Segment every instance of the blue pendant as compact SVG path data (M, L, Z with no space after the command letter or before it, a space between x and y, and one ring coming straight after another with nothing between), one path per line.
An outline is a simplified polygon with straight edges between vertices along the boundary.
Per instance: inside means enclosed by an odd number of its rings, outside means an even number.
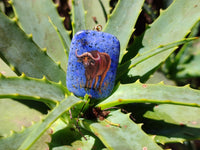
M111 34L97 31L89 30L82 30L84 31L77 32L74 36L71 43L68 62L67 75L67 86L68 90L78 96L84 97L86 93L94 99L102 99L108 97L111 93L113 89L115 82L116 73L119 59L120 48L120 44L117 38Z

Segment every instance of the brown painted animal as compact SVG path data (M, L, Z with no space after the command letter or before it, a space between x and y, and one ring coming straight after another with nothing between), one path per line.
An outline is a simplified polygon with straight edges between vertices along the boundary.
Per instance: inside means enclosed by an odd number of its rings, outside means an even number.
M101 92L101 87L105 77L107 73L110 68L111 62L110 56L106 53L98 52L100 51L95 50L88 52L86 52L80 55L77 54L77 49L75 53L78 60L79 62L83 63L85 69L85 73L86 81L85 88L92 88L92 85L94 78L95 80L93 87L95 89L96 89L97 83L99 79L99 77L101 77L100 82L98 88L99 92Z

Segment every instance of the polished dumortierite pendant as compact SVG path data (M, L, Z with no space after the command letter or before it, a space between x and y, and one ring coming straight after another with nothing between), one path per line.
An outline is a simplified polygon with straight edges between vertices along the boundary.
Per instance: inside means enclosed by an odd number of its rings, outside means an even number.
M86 94L91 95L92 98L97 99L102 99L108 97L111 93L113 89L115 82L116 73L118 64L120 49L120 44L117 38L111 34L98 31L88 30L84 30L76 33L73 38L71 43L68 62L67 75L67 87L69 91L73 93L77 96L81 96L82 98Z

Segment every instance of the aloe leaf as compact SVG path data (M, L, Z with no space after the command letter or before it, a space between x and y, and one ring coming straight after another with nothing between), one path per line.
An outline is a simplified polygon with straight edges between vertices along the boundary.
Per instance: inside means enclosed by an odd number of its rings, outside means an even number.
M39 121L43 118L44 115L33 109L15 101L11 100L1 100L0 103L1 103L0 107L1 107L0 111L4 114L0 119L2 126L1 124L0 136L4 136L0 138L0 149L17 149L29 135L29 134L34 132L35 129L40 130L44 129L41 127L44 121L38 122ZM46 142L50 142L51 137L49 137L50 132L52 134L53 129L52 128L48 130L36 141L36 143L29 149L42 149L47 148L47 146ZM59 111L64 111L64 110L68 111L66 104L71 105L70 103L72 103L72 105L76 102L80 100L75 97L69 97L71 98L65 100L69 102L65 102L64 106L59 106L55 107L58 109L62 109ZM8 136L8 134L11 129L15 131L12 134ZM52 118L57 116L51 116L56 114L55 110L54 113L50 115ZM31 121L37 122L32 125ZM6 104L2 106L5 102ZM40 103L40 107L42 107L41 105ZM22 127L25 126L25 128ZM5 124L6 121L6 126ZM37 128L39 127L40 129ZM7 132L4 131L6 130Z
M106 19L104 14L104 10L102 8L101 3L102 5L104 4L100 2L102 1L87 0L83 0L84 6L86 13L85 21L86 23L86 29L92 30L97 24L101 24L99 25L104 26L106 22ZM104 1L108 3L110 2L108 1ZM109 5L107 4L106 6L108 7Z
M143 47L139 50L139 54L141 55L151 49L154 49L160 45L165 45L174 41L178 41L185 37L196 22L199 18L200 14L200 9L199 0L176 0L165 10L160 15L157 20L156 20L151 24L149 29L147 29L145 33L142 41L142 45ZM172 53L174 49L173 48L166 51L165 51L139 64L135 67L128 73L132 75L133 76L142 76L160 64L164 60Z
M169 104L162 104L154 107L153 111L149 111L144 114L144 117L150 119L158 120L162 120L166 122L166 123L170 123L178 125L185 125L189 127L200 128L200 121L198 113L199 115L200 113L200 108L196 107L196 108L189 106L177 106Z
M165 51L169 51L170 48L174 48L174 50L180 45L191 41L197 39L195 38L187 38L189 39L184 39L180 41L175 42L167 44L168 45L161 45L157 48L152 50L147 51L141 54L139 53L135 58L131 60L131 65L129 66L129 70L130 69L141 63L145 61L145 60L147 61L151 60L148 58L152 58L156 55L160 55L159 54ZM136 68L132 69L129 73L130 76L131 72L131 71L136 69L138 68Z
M20 147L17 149L27 149L31 147L44 132L59 118L62 114L70 109L73 105L82 103L83 101L75 97L71 96L65 99L56 107L46 116L44 120L41 121L37 127L37 128L34 129L22 143L20 143Z
M153 58L155 56L160 55L162 52L169 51L170 48L174 48L175 51L175 48L173 47L177 47L177 46L191 41L197 39L195 38L186 38L188 39L184 39L180 41L175 42L165 45L160 45L158 48L147 51L144 53L136 55L136 57L129 62L125 63L120 66L119 66L118 70L119 74L118 72L117 77L118 78L122 75L128 71L125 69L130 62L129 68L128 66L128 70L130 70L128 73L128 75L133 75L131 74L133 70L138 69L140 68L135 67L140 64L143 64L143 62L151 60L151 61L155 61L150 58ZM131 70L131 68L135 68L133 69ZM163 59L162 61L164 61ZM144 65L143 67L145 67Z
M77 32L81 30L85 30L86 29L85 20L85 12L83 2L83 0L72 0L72 21L73 35Z
M18 101L10 99L1 99L0 102L0 111L1 115L0 120L0 137L8 137L8 136L12 130L18 132L22 130L22 127L28 127L32 125L32 122L36 122L40 121L41 117L43 117L47 110L45 108L47 107L43 107L46 105L41 105L41 102L39 107L36 106L37 105L40 103L38 102L33 103L35 104L36 107L30 107L25 105Z
M61 63L61 67L65 70L66 70L67 61L67 57L59 37L54 29L50 23L48 19L48 17L50 17L52 21L57 27L61 34L67 46L66 50L69 51L70 43L71 41L69 35L66 30L63 23L63 19L61 18L60 17L55 6L52 1L46 0L42 1L38 0L12 0L11 4L12 4L13 9L21 27L22 27L26 34L32 34L33 36L33 41L41 48L47 48L47 52L50 57L55 61Z
M7 95L6 98L1 98L0 103L0 111L1 115L0 120L0 137L4 137L8 135L9 134L11 130L17 131L17 132L21 130L22 126L28 127L29 126L30 126L32 121L36 122L39 121L41 116L43 116L43 113L47 113L46 112L47 107L43 104L35 101L28 101L24 100L19 102L8 98L7 99ZM16 75L0 58L0 71L3 75L8 76L16 76ZM29 104L31 103L33 107L27 106L26 107L27 102ZM0 88L0 93L2 92L3 88ZM25 104L25 105L21 103L22 102L26 103ZM16 89L20 87L15 87ZM0 84L2 83L0 80ZM0 75L1 76L0 78L2 78L2 76Z
M154 120L154 126L150 126L148 125L152 123L152 121L148 121L146 125L145 125L149 131L149 133L154 135L155 139L154 140L158 142L163 144L171 142L182 142L190 140L199 139L200 137L199 133L200 131L200 122L199 118L200 112L200 108L196 108L187 106L176 106L167 104L163 104L155 107L154 107L153 111L149 111L144 114L144 117L149 119Z
M5 140L4 138L6 138L6 142L4 144L0 139L0 149L8 149L8 147L11 147L15 145L15 144L11 146L9 141L13 138L14 141L19 142L17 138L21 136L14 137L16 136L12 136L17 132L22 133L25 129L33 124L33 122L37 122L41 120L41 119L47 112L47 107L43 104L39 102L33 101L21 100L21 101L5 98L7 99L1 99L0 102L0 111L1 115L0 120L0 137ZM33 145L33 149L30 150L39 149L45 149L49 147L46 143L46 142L50 142L49 139L50 141L49 131L44 133L40 139ZM15 148L10 148L13 149L17 149ZM32 131L32 127L30 131Z
M196 43L194 42L198 41L198 39L195 41L194 41L184 44L182 48L180 50L175 57L175 62L178 63L182 63L187 62L190 56L187 55L190 55L191 51L192 50L186 50L191 47L193 43ZM200 21L197 21L197 22L193 27L191 30L190 35L189 33L188 38L194 37L198 37L199 29L200 25Z
M87 140L86 140L82 137L78 137L80 138L79 140L75 139L72 143L65 145L64 146L62 141L62 145L53 147L52 150L70 150L74 149L75 150L79 149L84 150L90 150L94 149L98 147L98 149L103 149L104 147L104 146L99 139L96 138L92 136L88 135L86 135ZM64 136L58 138L66 138L64 139L72 141L71 140L70 138L69 140L69 136L66 136L66 134L68 135L73 139L74 139L74 134L79 134L80 136L80 133L77 133L73 132L73 134L69 134L70 130L69 132L62 131L64 132L62 133L66 133L65 134ZM82 132L84 135L90 133L88 132Z
M110 13L110 8L111 10L110 6L110 2L106 0L99 0L99 2L102 8L104 15L105 20L107 21L108 17L108 16Z
M5 10L5 9L3 1L0 1L0 9L3 13Z
M0 74L1 74L5 76L17 76L5 62L0 58Z
M171 104L184 105L191 106L200 107L200 92L199 90L195 90L191 88L188 86L180 87L165 85L162 82L158 84L143 84L138 81L133 84L121 85L120 85L117 91L107 99L99 104L98 103L98 107L100 107L103 109L118 105L130 103L148 103L167 104Z
M69 45L66 44L68 43L66 43L64 38L61 32L58 28L52 21L50 17L48 17L49 21L55 30L60 39L61 42L63 46L64 50L67 55L68 58L69 51L68 48L69 50ZM66 69L65 67L64 70ZM59 61L58 63L60 63ZM69 33L70 35L70 32Z
M121 47L120 45L120 48L121 49L120 56L120 62L121 60L123 55L124 55L129 39L132 34L133 30L134 32L134 27L141 10L144 0L119 0L119 1L114 10L112 14L108 18L107 24L106 25L103 31L106 32L110 33L114 35L119 39Z
M66 128L66 124L62 122L59 118L51 127L51 128L53 131L51 143L49 145L51 150L67 150L76 149L89 150L94 149L96 148L101 149L105 147L99 139L92 133L86 130L82 129L80 129L81 133L85 136L85 138L81 135L79 131L73 126L69 125Z
M0 32L1 30L0 39L0 56L11 68L14 71L18 74L20 74L23 72L28 76L32 77L41 78L45 75L48 79L54 81L58 82L60 80L65 85L66 78L65 76L65 72L55 63L52 60L47 54L46 52L41 50L32 40L31 38L26 36L24 32L19 28L14 20L10 20L10 19L0 12Z
M200 62L200 39L198 39L192 42L187 44L184 48L185 53L181 57L182 60L179 63L177 67L178 71L176 75L176 78L184 78L199 77L200 75L200 70L199 66Z
M7 137L1 138L0 141L0 149L5 150L3 149L16 150L20 145L27 137L33 130L37 128L39 124L37 122L35 125L34 123L31 127L25 128L21 128L23 129L19 132L13 132ZM48 131L44 133L38 140L30 149L30 150L39 149L47 149L48 147L47 142L50 142L51 137L50 136L50 131Z
M156 84L160 82L163 82L167 85L171 85L175 86L176 85L175 81L171 80L166 77L166 75L165 75L161 72L160 71L156 71L148 80L146 83L149 84Z
M199 55L198 44L200 40L198 39L195 40L187 43L186 43L181 47L177 54L173 53L166 61L162 67L162 71L166 74L168 74L169 77L173 79L177 79L182 82L185 80L182 78L194 77L198 77L199 75L198 70L199 70L197 66L199 60L198 59ZM198 20L197 22L191 30L190 35L189 33L188 38L194 37L198 36L198 32L200 24L200 23Z
M110 113L108 118L106 119L109 121L113 123L120 124L120 127L108 124L106 121L93 122L85 120L82 121L82 125L86 128L94 133L104 144L108 149L152 149L154 150L161 149L149 136L142 131L141 126L136 124L129 118L129 114L125 114L121 113L118 109L118 111L114 111Z
M25 101L27 100L18 101L10 99L6 96L6 98L2 98L0 95L1 98L0 103L0 111L1 115L0 120L0 137L7 137L10 133L11 130L18 132L23 129L21 128L24 127L28 127L33 124L31 123L33 122L38 122L41 118L46 112L48 108L47 109L46 105L39 102L33 101ZM0 71L3 75L8 76L16 76L16 75L0 58ZM43 145L42 149L45 148L47 148L47 144L46 147L44 145L45 140L42 141L44 141L42 145ZM0 94L4 88L1 87L0 90ZM3 83L1 79L0 84L2 84ZM15 88L17 89L20 87L16 86ZM2 77L0 77L2 80L3 76L0 75ZM1 149L8 149L6 148L0 148ZM44 136L42 138L46 137L48 136ZM8 86L7 89L9 91ZM32 87L28 87L29 89ZM6 79L5 76L4 79Z
M69 93L65 86L60 85L62 84L52 82L47 80L46 78L41 79L37 79L26 77L24 74L20 77L5 77L1 75L0 78L0 98L7 98L24 99L35 100L47 103L50 103L55 105L58 102L56 101L60 101L64 99L66 94Z

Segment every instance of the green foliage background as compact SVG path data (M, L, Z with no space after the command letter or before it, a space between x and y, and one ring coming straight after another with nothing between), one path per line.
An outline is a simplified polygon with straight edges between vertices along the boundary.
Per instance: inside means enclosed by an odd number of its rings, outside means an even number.
M31 149L50 149L54 150L77 149L137 149L146 149L150 150L165 149L168 143L188 143L192 140L199 140L200 136L200 110L199 71L200 73L199 60L200 42L199 38L200 0L185 0L163 1L167 8L154 13L153 7L143 0L120 0L111 8L113 3L107 0L77 0L67 1L70 12L70 20L67 24L71 24L71 31L64 29L64 19L59 16L57 9L58 5L48 0L10 0L9 4L15 13L5 15L6 10L2 1L0 1L0 82L0 149L20 150ZM77 98L66 89L66 70L71 38L77 31L87 29L92 30L95 25L94 16L103 27L103 32L111 33L119 39L121 46L120 58L115 88L111 96L104 100L98 101L91 101L87 95L83 98ZM82 117L79 113L83 113L89 109L89 105L93 107L99 107L106 109L113 107L122 108L131 113L126 114L113 108L108 117L102 121L97 119L93 120ZM134 33L139 17L145 10L152 20L151 24L146 26L144 32L138 36ZM190 81L194 89L186 85Z

